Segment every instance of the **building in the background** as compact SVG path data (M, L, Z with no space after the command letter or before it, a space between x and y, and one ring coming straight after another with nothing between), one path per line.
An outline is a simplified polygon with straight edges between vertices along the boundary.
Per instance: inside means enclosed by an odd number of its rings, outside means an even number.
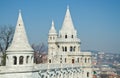
M52 25L50 31L49 29L48 44L48 62L54 64L52 63L65 64L70 64L75 65L73 64L78 64L82 67L84 67L79 69L82 69L82 74L80 75L84 75L81 77L87 78L92 77L91 61L91 53L89 52L81 52L80 45L81 41L80 43L80 40L77 35L77 30L76 30L72 21L72 20L71 16L70 11L68 6L66 13L63 23L62 27L59 31L59 32L58 34L55 28L54 23L52 20Z
M0 78L92 78L91 58L91 53L89 52L81 52L80 47L80 40L77 36L77 32L75 28L74 27L69 9L69 7L68 6L66 13L65 18L63 22L63 25L58 35L57 33L54 26L54 22L52 20L52 26L49 32L48 39L48 62L43 64L34 64L33 60L34 56L34 54L33 50L28 42L27 36L26 33L24 26L24 21L23 23L21 12L19 12L18 20L17 23L16 27L15 32L11 46L7 49L6 56L6 66L4 66L0 67Z

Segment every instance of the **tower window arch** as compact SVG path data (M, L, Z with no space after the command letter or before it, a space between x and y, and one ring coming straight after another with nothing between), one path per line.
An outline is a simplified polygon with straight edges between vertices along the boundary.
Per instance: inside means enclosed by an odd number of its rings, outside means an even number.
M13 64L16 65L17 63L17 57L15 56L13 56Z
M89 77L89 72L87 72L87 77Z
M19 64L23 64L23 58L25 57L21 56L19 58Z
M71 53L73 49L71 45L70 47L70 51Z
M52 37L48 37L50 38L51 41L52 39Z
M67 35L65 35L65 38L67 38Z
M20 24L19 25L20 27Z
M64 47L62 47L62 51L64 51Z
M26 58L26 62L27 64L29 60L29 56L27 56Z
M73 35L71 35L71 38L73 38Z
M74 63L74 59L72 59L72 63Z
M66 62L66 57L65 59L65 64Z
M49 63L51 63L51 59L49 59Z
M90 63L90 58L88 58L88 62Z
M67 47L65 47L65 51L67 51Z
M77 58L78 64L79 62L79 58Z
M75 51L76 47L77 46L74 46L73 51Z

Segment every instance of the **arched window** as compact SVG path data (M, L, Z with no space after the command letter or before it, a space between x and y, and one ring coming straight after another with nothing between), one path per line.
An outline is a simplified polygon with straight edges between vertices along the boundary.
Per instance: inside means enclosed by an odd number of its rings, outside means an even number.
M65 47L65 51L67 51L67 47Z
M73 38L73 35L70 37Z
M51 63L51 59L49 59L49 63Z
M90 63L90 58L88 58L88 63Z
M62 47L62 51L64 52L64 47Z
M20 56L19 59L19 64L23 64L23 56Z
M60 58L60 63L62 63L62 58Z
M85 58L85 64L87 62L87 58Z
M73 51L75 51L75 47L76 48L74 45Z
M57 47L60 48L59 44Z
M52 37L50 37L50 40L52 40Z
M87 77L89 77L89 72L87 72Z
M65 64L66 62L66 57L65 59Z
M74 59L72 59L72 63L74 63Z
M27 64L29 60L29 56L27 56L26 58L26 62Z
M65 35L65 38L67 38L67 35Z
M72 52L72 46L70 46L70 52Z
M16 65L17 63L17 57L15 56L13 56L13 64Z
M79 62L79 58L77 58L78 64Z

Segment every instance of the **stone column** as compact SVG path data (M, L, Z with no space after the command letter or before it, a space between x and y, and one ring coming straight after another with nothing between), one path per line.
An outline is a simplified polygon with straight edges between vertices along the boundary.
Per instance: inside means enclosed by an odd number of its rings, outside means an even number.
M17 57L17 65L19 65L19 56L15 56Z
M23 56L23 64L26 64L26 56Z

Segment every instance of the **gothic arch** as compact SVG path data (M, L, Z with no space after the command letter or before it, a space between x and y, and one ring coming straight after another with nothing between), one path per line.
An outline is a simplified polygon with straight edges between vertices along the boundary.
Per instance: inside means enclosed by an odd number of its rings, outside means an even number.
M15 56L13 56L13 64L16 65L17 63L17 57Z
M23 60L24 58L25 57L21 56L19 58L19 64L23 64Z
M26 63L30 62L29 61L29 56L27 56L26 59Z

